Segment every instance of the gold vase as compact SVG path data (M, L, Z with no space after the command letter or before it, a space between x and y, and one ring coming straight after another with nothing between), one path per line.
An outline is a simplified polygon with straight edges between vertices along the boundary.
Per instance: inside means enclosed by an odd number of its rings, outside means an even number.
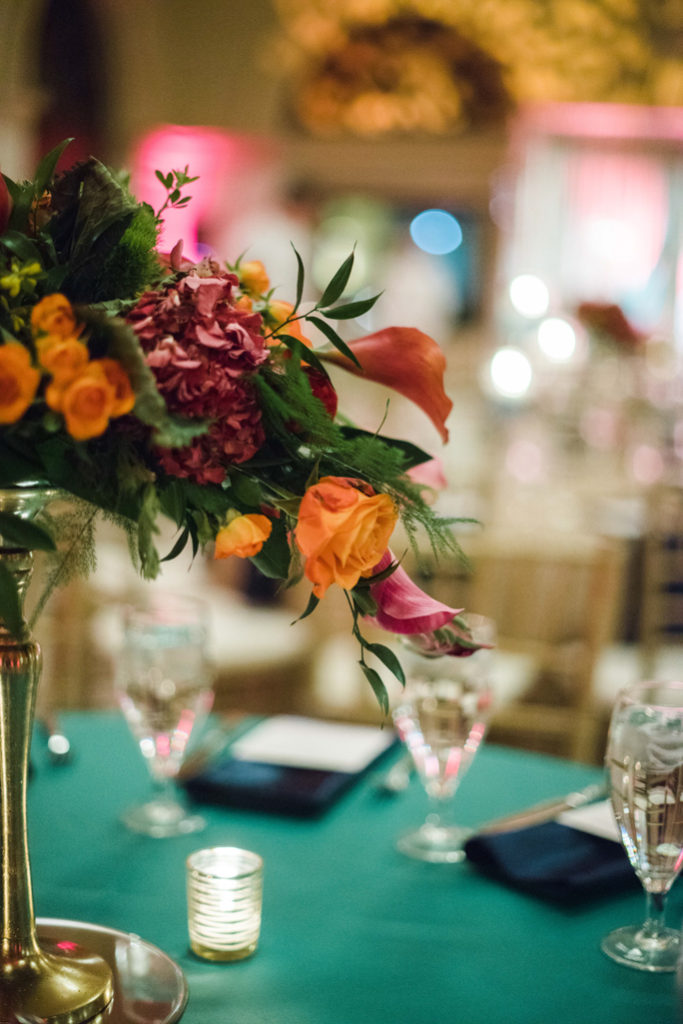
M59 954L59 943L41 944L37 933L33 905L27 827L26 801L29 757L36 694L41 668L41 652L25 623L20 636L12 635L0 619L0 777L1 847L0 851L2 934L0 953L0 1024L15 1024L19 1021L59 1024L81 1024L105 1010L113 995L112 971L104 960L82 949L70 950L68 956ZM56 496L56 492L36 485L0 490L0 511L31 520ZM12 573L17 582L22 604L33 570L33 553L12 544L0 536L0 563Z

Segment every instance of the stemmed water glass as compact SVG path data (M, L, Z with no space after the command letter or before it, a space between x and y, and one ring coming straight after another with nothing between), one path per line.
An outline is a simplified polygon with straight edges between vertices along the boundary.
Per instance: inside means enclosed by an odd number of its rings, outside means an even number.
M157 837L164 837L192 833L204 827L204 819L198 814L190 813L179 796L175 783L192 732L208 713L214 700L207 656L206 611L202 601L188 597L154 590L143 607L127 607L123 613L123 646L117 666L117 694L124 716L147 764L154 788L154 796L143 804L127 808L122 815L122 820L131 830Z
M393 720L398 733L410 754L430 802L430 811L421 827L398 837L397 848L410 857L433 862L457 862L464 858L463 844L472 831L447 820L456 790L470 766L484 736L492 699L489 665L490 649L483 648L467 656L427 654L408 649L401 659L406 675L406 685L393 712ZM494 642L495 625L483 616L470 615L465 619L474 641L490 645Z
M624 848L646 894L645 923L618 928L603 939L602 950L619 963L642 970L662 972L676 970L680 949L680 931L665 926L665 906L668 893L683 864L683 682L644 682L620 692L612 713L607 746L606 761L612 806Z

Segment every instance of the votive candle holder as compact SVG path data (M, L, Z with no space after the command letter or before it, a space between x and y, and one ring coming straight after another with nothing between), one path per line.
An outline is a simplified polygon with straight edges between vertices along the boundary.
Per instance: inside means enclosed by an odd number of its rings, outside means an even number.
M263 859L256 853L235 847L222 846L198 850L187 857L186 868L189 937L191 950L202 958L213 961L235 961L251 956L257 948L260 933L262 905Z

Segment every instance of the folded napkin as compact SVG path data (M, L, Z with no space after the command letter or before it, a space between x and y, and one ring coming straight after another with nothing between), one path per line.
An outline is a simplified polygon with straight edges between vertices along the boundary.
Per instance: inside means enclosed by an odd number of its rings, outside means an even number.
M301 817L317 817L327 810L398 742L394 733L367 726L320 721L297 716L280 715L265 719L233 743L224 757L184 783L187 791L195 800L271 813Z
M465 853L470 862L488 876L537 897L563 904L575 904L639 885L634 872L620 843L552 821L511 832L473 835L465 844Z

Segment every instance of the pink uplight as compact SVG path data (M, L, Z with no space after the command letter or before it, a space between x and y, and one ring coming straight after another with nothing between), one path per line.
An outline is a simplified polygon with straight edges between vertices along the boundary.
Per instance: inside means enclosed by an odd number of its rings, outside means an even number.
M166 199L166 191L155 175L156 169L165 174L172 170L183 170L187 165L189 174L199 178L183 189L183 196L191 196L191 202L179 209L167 209L164 213L164 221L159 247L162 252L170 252L180 239L183 243L183 255L194 262L206 254L206 247L201 245L201 225L214 218L222 205L222 197L230 187L230 177L238 170L243 171L244 165L254 158L254 145L247 139L230 135L216 128L197 126L164 125L156 128L141 139L133 153L131 187L137 198L150 204L156 212Z

